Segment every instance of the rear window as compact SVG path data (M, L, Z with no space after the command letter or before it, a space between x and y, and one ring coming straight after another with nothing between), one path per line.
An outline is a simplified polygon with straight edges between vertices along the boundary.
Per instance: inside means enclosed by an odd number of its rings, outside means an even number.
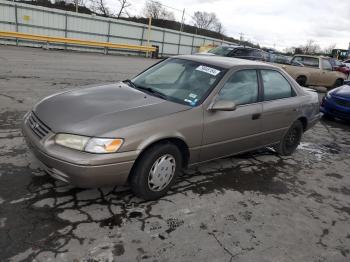
M261 74L263 82L264 90L264 100L267 101L286 98L291 97L295 95L293 90L291 86L287 80L278 72L273 70L261 70Z
M325 70L332 70L332 66L329 60L325 59L322 59L322 68ZM334 60L334 64L335 66L339 66L340 64L341 63L337 64L336 61L337 60Z

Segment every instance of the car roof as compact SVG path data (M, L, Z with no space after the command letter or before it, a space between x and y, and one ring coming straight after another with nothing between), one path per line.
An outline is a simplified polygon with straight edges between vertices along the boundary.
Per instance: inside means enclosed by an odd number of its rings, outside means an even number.
M215 56L190 55L179 55L173 57L176 58L190 60L202 63L216 66L228 69L238 66L262 66L272 68L278 68L276 66L261 62L236 58L229 57Z

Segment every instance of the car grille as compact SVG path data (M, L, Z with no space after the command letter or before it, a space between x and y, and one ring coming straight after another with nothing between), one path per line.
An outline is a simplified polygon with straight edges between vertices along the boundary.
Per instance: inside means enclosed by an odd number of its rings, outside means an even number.
M349 107L350 109L350 101L345 100L337 98L334 98L334 100L336 104L344 107Z
M33 132L35 134L41 139L45 137L50 131L51 129L47 126L32 112L29 116L28 119L28 124L30 128Z

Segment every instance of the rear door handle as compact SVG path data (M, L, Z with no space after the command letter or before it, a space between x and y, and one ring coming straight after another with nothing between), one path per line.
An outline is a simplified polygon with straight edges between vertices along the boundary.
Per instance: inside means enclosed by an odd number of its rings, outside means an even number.
M256 120L260 118L261 114L262 113L257 113L252 115L252 120Z

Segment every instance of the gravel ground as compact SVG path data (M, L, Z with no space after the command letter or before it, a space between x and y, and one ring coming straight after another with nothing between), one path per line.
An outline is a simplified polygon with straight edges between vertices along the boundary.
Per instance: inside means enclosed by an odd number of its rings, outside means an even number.
M269 148L234 157L211 162L185 171L169 194L158 201L145 202L133 196L127 187L117 187L82 190L56 181L43 173L27 148L19 128L22 115L40 99L55 92L80 86L117 81L130 77L156 61L148 59L131 57L109 56L87 53L78 53L0 46L0 261L260 261L286 262L291 261L350 261L350 125L342 122L331 122L323 120L305 134L303 140L296 153L290 157L280 157Z

